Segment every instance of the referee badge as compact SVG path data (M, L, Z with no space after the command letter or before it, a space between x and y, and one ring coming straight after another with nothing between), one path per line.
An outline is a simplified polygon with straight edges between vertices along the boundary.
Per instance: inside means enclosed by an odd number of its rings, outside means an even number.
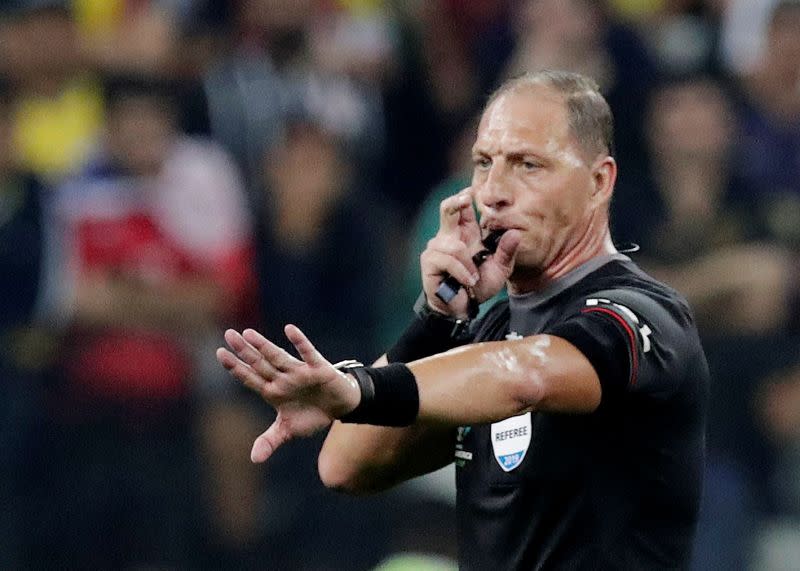
M491 439L494 456L501 468L506 472L512 471L522 463L528 449L531 438L531 412L510 418L491 424Z

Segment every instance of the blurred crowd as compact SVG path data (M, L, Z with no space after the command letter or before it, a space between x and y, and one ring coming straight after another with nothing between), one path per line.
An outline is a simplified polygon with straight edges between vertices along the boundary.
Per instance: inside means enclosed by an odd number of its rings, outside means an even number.
M452 500L423 484L370 499L341 497L323 489L314 471L319 439L287 445L266 467L249 464L249 444L271 422L271 410L235 384L213 359L226 327L254 327L281 343L286 322L298 324L330 360L376 358L406 323L419 290L417 256L437 228L439 200L469 184L471 140L482 104L498 82L529 69L558 68L579 71L598 80L616 115L616 157L621 169L612 211L613 238L645 269L684 293L694 307L713 374L706 487L694 563L695 569L800 569L800 0L1 0L0 10L0 567L345 569L422 568L420 561L388 563L393 555L427 554L430 568L447 568L455 549Z

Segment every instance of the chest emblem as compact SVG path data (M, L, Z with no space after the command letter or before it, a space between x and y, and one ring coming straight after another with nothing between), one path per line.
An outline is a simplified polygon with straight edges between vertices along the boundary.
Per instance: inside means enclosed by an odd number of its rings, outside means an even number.
M532 428L531 421L531 412L510 418L491 424L491 440L494 457L505 472L510 472L519 466L522 462L530 445Z

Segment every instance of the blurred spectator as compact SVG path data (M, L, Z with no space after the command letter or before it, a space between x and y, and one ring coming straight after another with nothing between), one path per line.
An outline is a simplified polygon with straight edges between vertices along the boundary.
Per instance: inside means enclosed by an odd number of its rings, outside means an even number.
M333 74L338 74L378 85L386 78L396 46L395 27L383 0L340 0L326 3L311 23L309 45L316 66L322 71Z
M286 322L303 327L320 351L326 351L334 361L358 356L375 360L383 350L378 333L380 310L385 307L386 269L382 264L388 246L385 226L381 225L381 205L373 202L369 193L363 191L352 176L352 165L338 138L308 118L294 118L288 123L284 143L264 152L264 209L260 212L257 263L260 280L261 330L290 351L295 351L282 332ZM314 468L321 440L297 441L277 455L268 472L265 493L269 566L276 568L326 569L339 567L345 552L349 569L364 569L377 563L387 540L389 520L374 508L386 500L380 497L370 502L342 496L323 487Z
M12 129L9 110L10 102L4 88L0 87L0 229L2 236L0 243L0 257L4 269L0 273L0 298L4 304L0 314L0 329L5 334L10 333L14 327L28 323L33 315L37 299L42 259L43 235L41 206L43 190L41 184L29 173L21 169L15 160L12 142ZM12 343L3 343L4 351L8 351Z
M80 167L86 158L103 122L103 106L101 89L84 67L79 48L77 30L66 2L53 0L31 1L15 10L1 23L3 40L0 44L0 67L11 83L15 93L12 111L15 145L14 150L23 166L45 180L56 181Z
M208 135L209 128L206 104L200 80L203 70L221 48L220 36L230 16L228 3L208 0L71 0L72 14L77 27L81 52L87 66L105 75L131 74L165 80L181 80L172 87L178 90L176 99L180 110L180 122L183 130L191 134Z
M782 452L781 459L772 482L777 497L781 515L790 515L794 520L796 526L800 521L800 363L785 368L772 375L764 385L759 401L759 407L765 432Z
M510 9L507 0L487 0L475 1L453 0L439 0L418 4L408 9L407 14L413 21L416 41L420 43L419 56L424 66L424 73L431 92L432 100L443 123L445 148L467 121L480 110L484 96L495 87L503 66L510 54L514 43L513 30L509 21Z
M275 339L283 339L282 326L291 319L306 330L317 346L336 360L347 358L356 353L377 358L382 350L375 337L386 280L380 261L388 246L385 226L381 224L382 207L374 202L353 177L353 168L340 144L340 140L317 124L303 119L294 119L289 123L285 143L264 154L264 190L265 206L261 213L258 264L261 280L261 300L265 331ZM345 334L338 325L348 323Z
M4 458L0 472L0 568L18 568L21 564L20 551L27 511L26 499L31 495L26 482L27 461L30 456L33 431L41 396L42 369L48 359L49 337L35 323L35 313L39 298L44 239L42 221L43 187L34 177L19 168L14 159L8 97L4 88L0 87L0 342L0 454Z
M203 15L205 0L72 0L73 14L79 30L82 49L86 58L95 66L107 73L165 76L181 72L186 54L181 43L183 32L190 28L192 20Z
M744 95L741 111L742 119L742 138L739 155L735 163L738 174L745 182L748 191L736 197L748 207L767 233L795 250L800 246L800 88L800 2L784 1L777 4L770 21L764 54L757 66L741 82Z
M762 523L758 553L752 568L775 569L791 569L800 568L800 362L797 356L797 348L800 344L800 339L796 334L793 339L794 358L792 364L781 363L763 385L757 408L760 414L764 431L777 450L777 461L769 481L775 502L774 509Z
M716 0L724 5L723 15L720 25L720 57L725 69L735 76L747 75L759 64L765 52L766 42L771 14L780 0Z
M232 29L226 52L219 55L210 65L204 78L212 134L233 154L247 175L250 186L255 187L261 176L261 157L263 150L280 142L288 117L298 114L310 115L343 140L356 160L359 168L354 174L365 179L374 171L384 147L382 112L379 94L374 85L353 79L333 69L326 69L314 59L311 34L318 13L312 0L244 0L235 4Z
M109 121L102 147L84 171L57 190L52 223L60 230L62 273L50 276L61 287L63 319L67 323L59 382L49 391L52 426L43 461L40 519L31 534L31 566L68 565L87 568L161 565L193 566L200 552L202 503L198 489L202 485L192 430L196 374L192 351L209 345L203 339L242 311L250 283L249 227L236 168L223 152L211 143L182 137L177 130L168 91L150 83L118 81L109 90Z
M786 324L791 282L791 262L787 253L771 245L753 243L754 231L743 214L730 209L730 196L743 192L733 177L731 166L734 136L737 125L733 105L720 85L709 79L700 78L676 83L660 90L651 104L650 132L655 184L663 208L661 220L651 220L652 228L646 253L661 260L664 264L651 264L651 268L686 295L692 304L702 331L736 331L748 333L761 333L778 329ZM730 304L736 298L749 300L747 304Z
M793 350L784 335L792 293L792 257L775 243L754 241L755 232L745 215L732 209L729 200L735 186L731 170L731 160L737 125L732 101L718 82L706 77L694 77L669 83L658 91L649 107L649 130L653 162L654 182L661 213L648 219L652 231L643 241L643 267L683 293L693 307L714 379L709 420L709 453L706 488L694 562L695 569L746 567L752 552L757 508L763 507L763 480L755 466L765 467L771 460L770 448L760 435L751 404L769 364L755 357L759 347L772 347L771 360L776 364Z
M667 0L652 4L650 13L645 16L640 13L636 24L662 72L669 75L680 75L716 70L718 66L719 23L726 0Z
M482 106L484 96L493 89L513 46L513 36L509 20L509 3L505 0L486 0L465 2L461 0L436 0L427 2L403 2L397 12L399 46L395 64L384 88L384 99L388 146L384 164L383 193L392 199L403 219L414 216L434 186L448 176L449 151L452 143ZM397 260L402 265L406 260Z

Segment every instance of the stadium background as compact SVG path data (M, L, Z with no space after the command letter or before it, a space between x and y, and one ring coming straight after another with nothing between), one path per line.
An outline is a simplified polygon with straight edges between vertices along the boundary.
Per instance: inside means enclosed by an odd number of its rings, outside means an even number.
M527 69L562 68L583 72L598 80L616 115L617 156L621 173L612 213L615 242L642 246L633 259L686 294L695 308L714 376L706 489L693 567L697 569L800 569L800 249L800 2L754 0L1 0L0 16L0 568L241 568L331 570L451 568L455 547L452 472L448 470L369 499L340 497L321 488L313 468L320 439L288 445L265 467L248 463L249 443L271 421L268 408L233 384L212 358L224 328L253 326L279 340L283 322L297 322L331 359L375 358L406 322L419 287L415 259L436 227L438 200L468 183L469 147L482 101L502 79Z

